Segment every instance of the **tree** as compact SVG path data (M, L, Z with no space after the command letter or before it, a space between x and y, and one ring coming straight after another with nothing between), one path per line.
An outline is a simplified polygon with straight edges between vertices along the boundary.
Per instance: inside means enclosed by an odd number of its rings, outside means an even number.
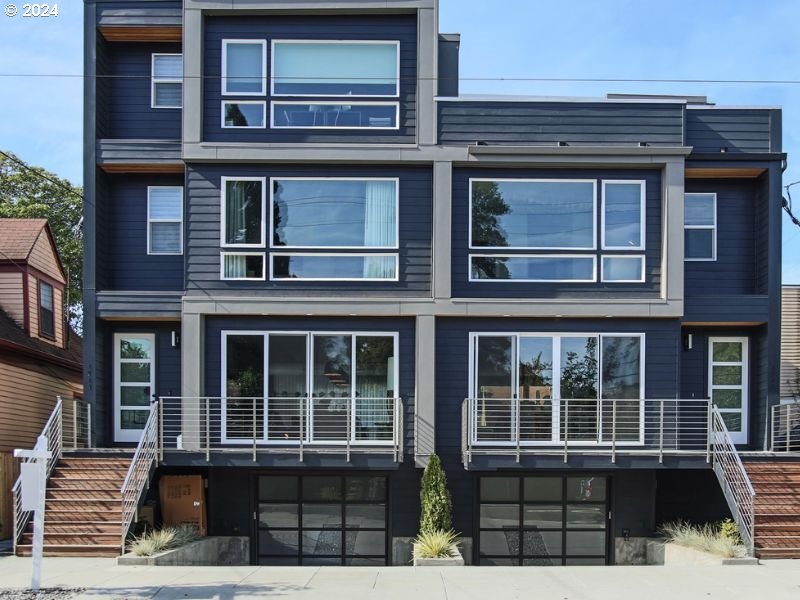
M435 531L450 531L452 527L452 503L451 496L447 488L446 476L443 470L438 455L432 454L422 476L420 496L421 504L420 533L427 533Z
M505 201L496 182L473 182L472 191L472 240L474 245L480 247L501 247L508 246L507 235L500 221L500 217L509 214L511 210L509 206ZM505 258L498 257L474 257L472 261L473 276L481 278L494 279L509 279L509 273Z
M83 235L82 231L83 193L81 188L42 168L28 165L9 152L5 152L8 156L0 153L0 218L47 218L53 232L60 257L69 277L68 289L70 321L80 330L82 318L82 289Z

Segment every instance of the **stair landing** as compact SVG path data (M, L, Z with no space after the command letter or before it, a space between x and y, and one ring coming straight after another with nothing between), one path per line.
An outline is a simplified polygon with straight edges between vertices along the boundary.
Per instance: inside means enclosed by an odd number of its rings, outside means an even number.
M116 557L120 555L122 547L122 500L120 491L130 464L130 457L116 453L112 455L74 456L66 455L59 460L52 472L47 484L45 505L44 556ZM31 518L16 548L17 556L31 556L34 524Z
M756 493L754 542L756 555L760 558L800 558L800 458L788 459L751 460L745 459L744 465Z

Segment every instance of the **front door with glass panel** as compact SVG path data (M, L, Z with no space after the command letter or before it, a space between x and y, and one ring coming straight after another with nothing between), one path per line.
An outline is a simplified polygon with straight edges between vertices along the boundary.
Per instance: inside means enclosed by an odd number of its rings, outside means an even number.
M524 476L480 477L479 482L479 524L478 559L480 565L515 566L602 565L608 562L608 546L609 486L607 477L591 475L574 476Z
M150 407L155 391L155 334L114 334L114 394L115 416L115 442L138 442L150 413Z
M709 342L709 395L719 410L734 444L748 444L749 376L748 337L710 337Z

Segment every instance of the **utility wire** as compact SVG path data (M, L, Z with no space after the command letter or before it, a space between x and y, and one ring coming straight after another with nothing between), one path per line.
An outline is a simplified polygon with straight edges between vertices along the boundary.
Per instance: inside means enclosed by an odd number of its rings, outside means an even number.
M61 182L46 175L35 168L31 167L21 160L10 154L4 151L0 150L0 154L19 167L29 172L34 174L40 178L49 182L55 185L69 194L76 198L80 198L82 201L86 201L84 195Z

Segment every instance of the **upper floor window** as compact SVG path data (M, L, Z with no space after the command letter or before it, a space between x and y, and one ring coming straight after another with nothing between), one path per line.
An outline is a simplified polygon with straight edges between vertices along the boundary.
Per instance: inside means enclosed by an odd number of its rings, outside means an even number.
M610 250L645 250L645 226L644 222L645 210L645 186L643 181L603 181L602 248Z
M228 178L223 177L221 183L222 192L221 239L223 247L265 247L265 178L249 177Z
M716 261L717 229L717 197L715 193L685 193L684 218L685 229L684 234L684 241L685 261Z
M272 43L272 96L300 96L339 97L346 96L369 97L395 97L399 95L399 41L347 41L277 40Z
M151 102L152 108L182 108L182 87L183 67L181 54L152 54L152 79Z
M183 188L179 186L149 186L148 191L148 255L177 255L182 254L183 248L182 232L183 228Z
M266 96L266 40L222 40L222 95L251 96Z
M54 289L52 285L43 281L39 281L39 332L41 336L55 338L55 322Z

